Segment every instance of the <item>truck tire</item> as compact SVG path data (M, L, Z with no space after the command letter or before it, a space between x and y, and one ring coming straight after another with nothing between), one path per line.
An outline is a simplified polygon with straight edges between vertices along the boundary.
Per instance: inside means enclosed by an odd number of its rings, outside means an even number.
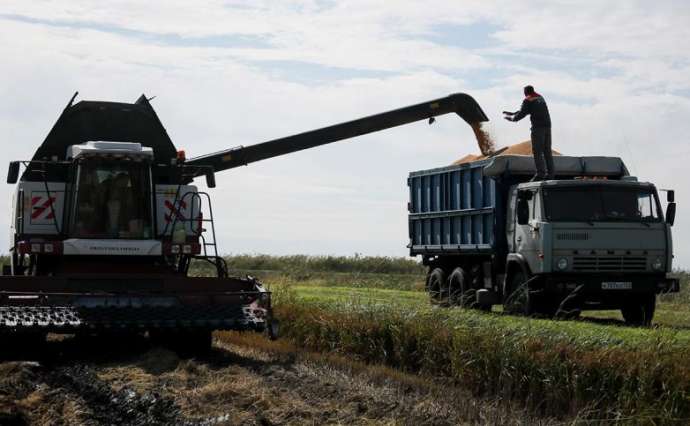
M626 324L634 326L650 326L654 315L656 302L656 294L645 294L647 295L636 296L625 302L621 309L621 312Z
M471 283L467 273L462 268L458 267L453 270L448 279L448 284L449 304L456 305L466 308L473 307L476 303L476 290L471 287Z
M435 268L427 275L427 290L432 304L445 304L448 294L446 274L444 270L440 268Z
M524 272L520 269L519 269L511 274L507 291L504 296L504 311L509 314L518 315L530 316L534 313L533 298L530 294L529 289L527 285L528 279Z

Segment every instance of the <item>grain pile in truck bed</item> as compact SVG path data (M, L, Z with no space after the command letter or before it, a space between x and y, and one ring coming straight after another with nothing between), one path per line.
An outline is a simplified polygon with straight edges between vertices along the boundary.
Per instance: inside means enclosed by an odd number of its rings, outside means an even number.
M530 140L496 150L496 155L532 155L532 149L531 142ZM469 154L451 163L455 165L463 164L488 158L491 155L485 155L483 154L479 155ZM560 155L560 153L552 149L553 155Z

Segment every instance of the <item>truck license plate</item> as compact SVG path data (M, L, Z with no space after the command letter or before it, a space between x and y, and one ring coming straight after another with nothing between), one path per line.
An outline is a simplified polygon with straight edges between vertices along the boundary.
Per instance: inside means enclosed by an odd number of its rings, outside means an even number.
M602 289L605 290L628 290L632 289L632 282L602 282Z

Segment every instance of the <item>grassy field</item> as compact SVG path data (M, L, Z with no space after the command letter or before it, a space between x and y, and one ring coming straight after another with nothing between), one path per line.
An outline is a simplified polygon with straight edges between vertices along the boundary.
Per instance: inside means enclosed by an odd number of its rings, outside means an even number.
M458 309L446 309L429 306L417 292L403 292L381 289L368 290L327 287L297 286L276 289L276 308L285 336L297 345L310 350L341 354L363 362L387 365L428 377L440 376L450 378L478 396L517 401L537 414L554 417L656 424L671 424L690 420L690 331L671 327L635 328L581 321L556 321L524 318Z
M369 303L388 303L412 305L417 304L428 304L428 299L424 293L425 267L407 258L365 257L359 256L345 257L242 255L226 257L230 269L233 274L255 276L268 284L291 286L299 296L311 301L319 300L326 301L346 300L365 301ZM682 329L690 329L690 274L678 271L677 275L682 279L682 293L660 296L654 324ZM619 311L588 311L583 313L583 318L615 324L623 321ZM198 265L198 273L212 274L212 270ZM494 311L500 312L502 308L495 306Z
M580 320L560 321L525 318L503 315L499 309L486 313L456 308L431 307L423 290L423 272L419 270L404 272L360 272L354 267L346 271L326 271L313 264L297 273L289 268L257 271L253 274L264 279L274 291L277 315L281 318L284 335L296 345L309 350L340 354L365 363L382 364L424 376L449 378L478 396L507 400L524 405L534 414L593 423L619 422L633 424L687 424L690 420L690 312L687 284L688 274L680 273L684 281L682 294L661 296L653 328L624 327L617 311L587 312Z
M433 382L449 383L472 394L477 400L500 401L524 410L530 416L561 419L564 423L690 424L690 293L687 273L679 273L683 281L681 294L661 296L653 328L623 327L618 311L587 313L579 320L561 321L505 316L497 306L492 313L432 306L423 290L424 268L408 259L352 257L262 256L232 256L227 259L232 274L257 276L274 292L276 315L281 321L283 338L296 348L319 354L329 354L366 365L383 366ZM212 270L198 263L193 270L194 275L210 275Z

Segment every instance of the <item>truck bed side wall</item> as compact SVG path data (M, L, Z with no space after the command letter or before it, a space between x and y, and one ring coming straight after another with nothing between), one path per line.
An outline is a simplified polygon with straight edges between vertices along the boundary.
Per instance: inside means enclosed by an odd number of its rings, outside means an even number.
M505 236L505 201L507 197L507 186L483 175L483 167L486 162L478 162L443 168L412 172L408 180L410 196L409 230L411 255L436 256L464 256L485 255L505 258L506 243Z

